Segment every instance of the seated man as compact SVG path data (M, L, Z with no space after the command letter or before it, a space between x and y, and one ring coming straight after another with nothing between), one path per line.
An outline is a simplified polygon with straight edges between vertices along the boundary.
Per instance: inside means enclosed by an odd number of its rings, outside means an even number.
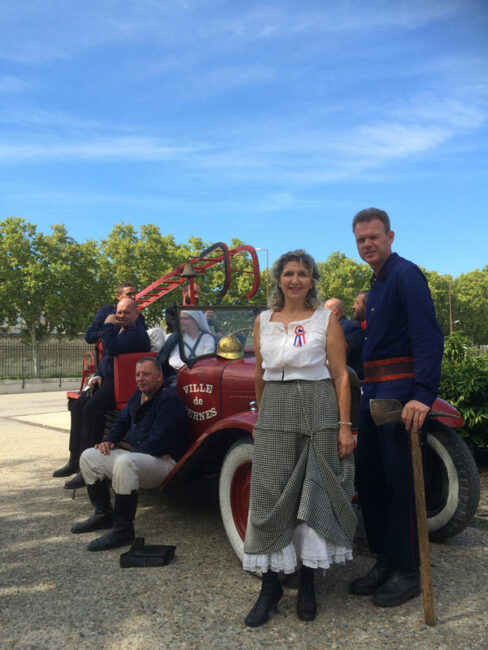
M101 336L103 344L103 355L96 375L91 381L92 388L97 388L91 395L89 390L84 391L71 407L71 425L69 446L70 456L68 463L52 474L56 477L65 476L78 472L80 455L85 450L101 440L104 432L106 412L115 409L113 360L116 355L133 352L149 352L150 343L145 326L138 318L136 303L132 299L124 298L118 302L116 314L107 315L101 330ZM66 489L75 489L85 485L81 474L77 474L74 478L64 484Z
M136 383L138 388L120 414L106 437L92 448L84 451L80 460L80 466L95 512L87 520L73 524L72 533L81 533L110 528L108 532L90 542L87 547L89 551L99 551L130 544L135 537L133 523L136 511L139 487L152 488L159 486L168 475L184 452L187 444L186 427L186 412L182 401L175 389L163 387L163 376L159 362L154 357L143 357L136 363ZM115 501L113 510L111 505L108 479L112 479L112 486L115 493Z
M346 357L347 365L351 367L356 373L360 379L364 379L364 371L362 361L362 350L365 339L365 333L357 323L346 318L344 314L344 307L342 301L336 298L331 298L325 302L324 306L332 311L341 325L343 330L346 343Z
M95 344L101 339L103 331L103 326L108 315L116 313L116 305L123 298L128 298L135 300L137 292L135 286L131 283L119 283L116 288L116 304L109 304L102 306L97 312L92 322L88 328L85 337L85 341L89 344ZM138 319L145 327L145 320L143 315L139 312Z

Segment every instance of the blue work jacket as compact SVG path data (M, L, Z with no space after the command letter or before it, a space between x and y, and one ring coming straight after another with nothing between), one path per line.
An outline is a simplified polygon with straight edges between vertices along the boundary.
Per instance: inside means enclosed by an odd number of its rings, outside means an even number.
M361 380L364 376L362 361L362 352L365 336L365 332L358 323L350 320L343 316L338 320L343 329L345 340L349 347L346 352L346 359L347 365L351 367L356 373Z
M138 319L135 323L128 328L121 331L121 326L117 324L105 323L102 328L103 355L98 369L96 374L105 379L112 379L114 375L113 364L113 357L122 354L140 352L149 352L151 348L151 343L144 324Z
M367 409L370 398L394 398L404 402L414 398L430 407L437 396L443 350L443 336L437 321L433 303L426 279L418 267L394 253L389 256L378 275L373 275L371 288L366 307L366 322L365 341L363 349L363 362L408 357L413 357L414 378L406 378L362 384L363 399L361 404Z
M182 400L175 389L162 387L152 398L141 404L141 397L142 393L138 390L132 395L127 404L121 411L104 440L116 444L122 440L130 446L133 452L142 453L158 456L169 454L177 461L187 449L187 424L186 411Z
M89 344L95 344L102 336L104 322L108 315L116 313L116 305L108 304L101 307L97 312L92 322L88 328L85 335L85 341ZM143 315L141 312L138 316L138 323L140 320L146 329L148 329Z

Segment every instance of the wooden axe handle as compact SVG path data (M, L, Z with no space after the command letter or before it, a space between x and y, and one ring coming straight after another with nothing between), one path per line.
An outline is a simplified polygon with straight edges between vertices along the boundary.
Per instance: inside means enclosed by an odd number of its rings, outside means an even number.
M424 616L425 623L430 626L435 625L435 619L431 567L427 522L424 480L421 453L419 441L419 433L412 428L410 431L411 447L411 452L416 508L418 537L422 588L423 594Z

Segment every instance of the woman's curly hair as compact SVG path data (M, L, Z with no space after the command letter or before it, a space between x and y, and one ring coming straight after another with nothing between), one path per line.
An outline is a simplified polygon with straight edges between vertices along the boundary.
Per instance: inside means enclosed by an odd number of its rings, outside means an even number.
M316 309L320 303L318 299L315 285L320 276L317 265L313 257L301 249L290 251L280 256L273 265L272 270L272 278L275 285L269 297L268 306L275 311L280 311L284 305L284 296L283 292L279 286L279 280L286 264L290 262L298 262L306 268L312 280L312 286L308 292L305 301L305 306L309 308Z

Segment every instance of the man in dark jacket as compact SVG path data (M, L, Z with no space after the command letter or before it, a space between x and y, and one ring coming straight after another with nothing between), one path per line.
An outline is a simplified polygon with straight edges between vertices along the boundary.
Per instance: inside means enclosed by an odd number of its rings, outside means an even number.
M356 456L356 483L370 550L376 554L376 563L366 575L353 581L348 589L358 595L372 595L372 603L382 607L397 606L420 594L419 558L412 473L408 440L408 429L420 430L437 395L443 349L443 337L436 319L434 307L426 279L416 265L392 252L393 233L387 213L374 207L358 212L353 221L353 230L360 256L373 270L372 284L366 307L366 336L363 351L365 378L362 385L362 395ZM402 422L376 426L371 416L369 400L373 398L395 398L403 404Z
M331 310L338 320L343 330L346 343L346 359L347 365L351 367L356 373L361 380L364 376L362 361L362 350L365 338L365 333L357 323L346 318L344 314L344 307L342 301L337 298L330 298L325 302L324 307Z
M133 522L137 507L138 491L139 487L152 488L159 486L168 475L187 447L186 424L186 413L182 400L174 389L163 387L163 376L159 362L154 357L144 357L136 364L136 383L138 388L116 420L107 436L92 448L85 450L80 459L80 466L95 513L86 520L73 525L72 533L81 533L110 528L108 532L88 544L88 551L99 551L131 544L135 536ZM115 497L114 509L111 505L108 480L111 479Z
M117 303L124 298L129 298L135 301L137 292L135 286L131 283L119 283L116 288L116 304L107 304L101 307L97 312L92 322L88 328L85 335L85 341L89 344L96 344L102 338L103 330L103 326L108 315L116 313L117 307ZM139 313L138 318L145 326L145 320L143 314Z
M105 413L115 408L114 397L114 383L113 360L116 355L134 352L150 352L150 342L144 323L138 319L137 304L131 298L123 298L118 302L116 313L110 313L106 316L100 331L103 348L103 353L96 376L91 380L92 395L88 389L71 405L71 423L69 447L70 457L66 465L53 473L55 477L66 476L78 472L80 455L85 450L101 440L105 426ZM85 486L82 476L79 472L75 477L65 483L65 489L73 489Z

